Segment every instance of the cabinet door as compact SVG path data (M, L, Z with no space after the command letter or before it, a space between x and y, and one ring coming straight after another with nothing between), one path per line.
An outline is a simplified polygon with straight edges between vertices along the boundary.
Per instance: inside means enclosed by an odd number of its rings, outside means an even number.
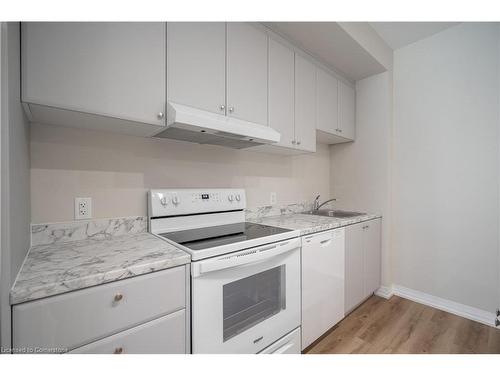
M365 298L369 296L379 288L381 284L381 219L377 219L366 222L364 226L364 273L365 277L364 284L364 292Z
M295 53L295 136L297 147L302 150L316 152L316 125L315 121L316 103L315 97L316 93L315 85L316 81L315 73L315 66L309 61Z
M344 317L344 268L345 264L344 255L344 228L310 236L304 237L302 249L302 349L306 348Z
M140 23L136 22L116 23L97 22L65 23L53 22L33 23L23 23L22 37L23 43L23 84L22 91L23 101L31 103L157 125L165 125L165 116L160 115L165 109L166 75L166 36L165 23Z
M220 114L225 115L225 96L226 28L225 23L207 22L175 22L167 24L167 66L168 72L167 79L168 87L167 92L168 100L177 103Z
M294 147L294 54L292 50L270 38L269 46L269 126L278 131L281 135L279 146Z
M364 288L364 236L365 233L363 228L364 223L347 226L345 230L345 292L345 312L347 313L363 301L365 295Z
M338 134L338 120L339 116L338 109L338 82L336 78L321 69L317 68L316 71L316 128L325 132L333 134Z
M340 135L345 138L355 140L355 90L349 86L342 82L339 82L339 123Z
M227 23L227 99L228 115L240 119L264 125L268 125L267 116L268 100L267 96L268 70L268 36L251 25L244 23Z

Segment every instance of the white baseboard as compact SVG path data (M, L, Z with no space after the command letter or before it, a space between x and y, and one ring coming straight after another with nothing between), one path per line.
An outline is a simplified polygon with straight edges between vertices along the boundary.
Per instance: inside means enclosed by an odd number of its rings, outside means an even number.
M385 295L396 295L443 311L491 326L495 327L495 319L496 317L494 313L483 310L431 295L412 289L397 285L393 285L391 288L387 287L382 287L375 293L386 299Z
M374 294L378 296L387 299L389 299L394 295L392 286L380 286L378 290L376 290Z

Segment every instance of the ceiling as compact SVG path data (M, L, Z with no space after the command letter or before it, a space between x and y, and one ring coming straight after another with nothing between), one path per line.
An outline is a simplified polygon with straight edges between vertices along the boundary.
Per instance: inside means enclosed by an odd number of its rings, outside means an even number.
M395 50L430 36L458 24L458 22L369 22L372 27L393 50Z
M354 40L350 35L335 22L275 22L264 24L316 58L328 66L332 68L351 81L355 81L382 72L386 70L379 62Z
M377 48L377 39L383 45L392 57L392 51L442 31L460 23L454 22L371 22L353 23L321 22L270 22L264 24L268 27L334 70L351 81L355 81L386 71L386 67L369 52L373 47Z

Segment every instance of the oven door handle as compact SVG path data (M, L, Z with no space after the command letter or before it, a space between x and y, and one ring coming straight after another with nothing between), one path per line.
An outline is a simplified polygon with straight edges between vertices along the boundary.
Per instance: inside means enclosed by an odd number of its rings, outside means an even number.
M263 246L246 250L236 253L200 262L192 263L192 276L197 277L203 274L230 268L248 265L266 260L271 258L291 251L300 248L300 238L296 238L284 242L280 242L275 244Z

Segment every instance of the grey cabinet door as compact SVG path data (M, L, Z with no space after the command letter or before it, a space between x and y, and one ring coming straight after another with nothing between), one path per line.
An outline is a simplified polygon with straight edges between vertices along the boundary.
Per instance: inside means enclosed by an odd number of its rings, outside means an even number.
M317 67L316 72L316 128L325 132L333 134L338 134L338 119L339 115L338 110L338 82L336 78L330 74Z
M294 127L294 52L287 47L270 38L269 43L269 126L277 131L281 134L280 142L276 145L288 147L294 147L295 140Z
M167 83L168 87L167 91L168 101L186 105L219 114L225 115L225 94L226 32L226 23L208 22L173 22L167 24Z
M365 296L364 275L364 246L365 242L364 238L365 232L363 228L365 224L360 222L359 224L351 225L346 227L345 236L345 309L346 313L350 311L360 303L362 302Z
M242 23L227 23L227 101L228 115L239 119L264 125L268 124L267 118L268 100L267 94L268 74L268 36L250 24Z
M381 219L377 219L366 222L365 226L364 241L364 273L365 277L364 282L364 292L365 298L369 296L379 288L381 284Z
M165 116L158 115L165 112L166 86L166 23L119 23L95 22L69 23L49 22L47 23L24 23L22 31L22 99L26 102L75 111L101 115L154 125L165 125Z
M313 64L298 54L295 54L295 128L296 148L306 151L316 152L316 124L315 120L316 110L316 90L315 86L316 82L316 69Z
M355 90L351 87L340 81L339 86L339 128L341 131L340 135L345 138L353 140L355 139Z

